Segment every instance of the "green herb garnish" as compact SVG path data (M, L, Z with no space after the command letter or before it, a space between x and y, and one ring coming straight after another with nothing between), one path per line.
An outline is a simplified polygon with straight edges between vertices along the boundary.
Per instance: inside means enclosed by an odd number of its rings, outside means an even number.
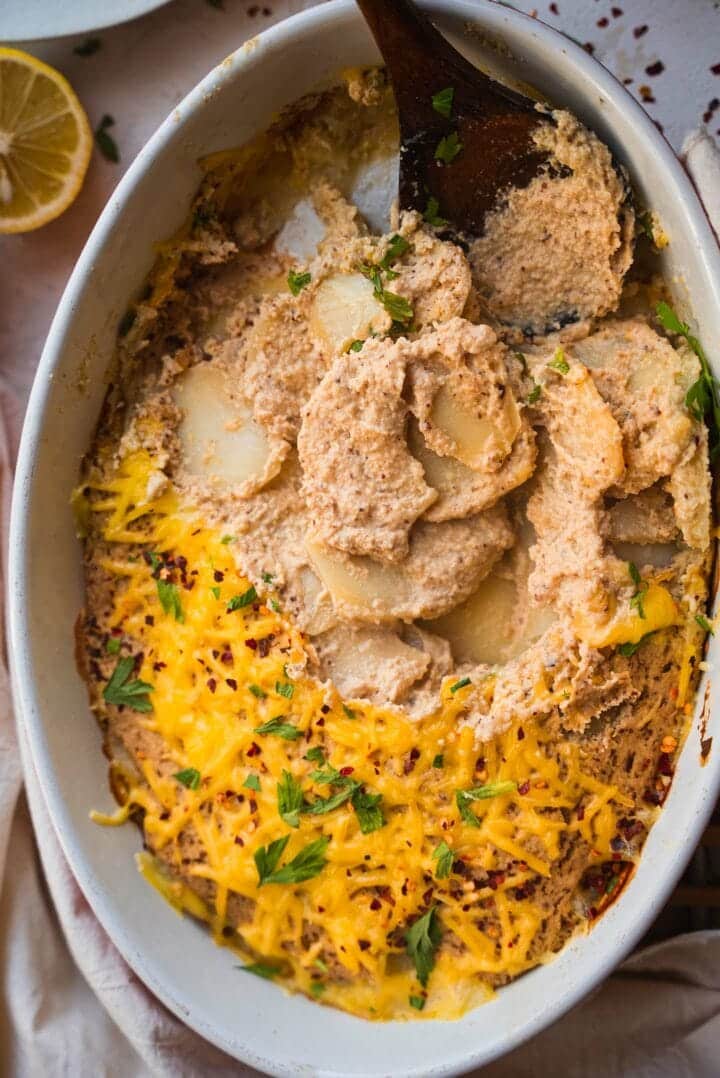
M174 616L175 620L181 623L184 622L184 616L182 608L179 590L175 583L158 578L156 582L158 597L163 610L166 614Z
M347 350L350 352L356 353L361 351L364 344L364 340L358 339L352 341Z
M247 972L265 979L273 979L281 970L280 966L259 962L257 962L239 967L242 971Z
M121 648L121 637L110 637L107 642L106 647L106 652L109 654L114 655L119 653Z
M698 338L691 334L689 325L683 322L666 302L660 301L656 307L656 313L660 322L667 332L683 337L700 362L701 372L699 377L688 390L685 397L685 405L696 420L701 421L707 416L712 416L711 431L714 451L716 451L720 429L720 404L718 400L718 384L712 373L706 356Z
M253 683L248 685L249 691L258 699L264 699L268 696L261 687Z
M534 383L533 389L530 392L527 398L527 404L535 404L539 400L542 393L542 386L538 383Z
M236 536L230 535L224 535L221 539L221 545L227 545L235 541Z
M443 228L450 224L448 220L439 215L439 200L434 196L429 196L427 204L423 216L426 223L435 228Z
M565 357L564 349L560 345L557 349L552 360L548 362L547 367L554 370L563 375L568 374L570 367Z
M103 691L103 697L107 703L117 706L125 706L142 713L150 713L153 709L148 694L154 690L154 686L138 679L130 679L135 666L135 657L127 656L119 660L108 682Z
M347 786L334 794L326 798L319 798L315 801L309 804L303 809L304 813L312 815L321 815L329 813L349 800L352 796L358 784L352 781Z
M211 593L216 600L220 599L221 590L219 586L213 586L209 589Z
M630 657L635 654L640 647L656 633L653 631L643 635L640 640L634 643L630 642L626 642L619 645L617 650L623 657Z
M280 715L267 721L254 729L255 733L263 735L273 735L278 736L285 740L295 740L302 736L302 732L294 725L283 721L286 716Z
M277 799L279 816L290 826L296 829L299 825L299 815L304 803L304 796L299 782L287 770L283 770L281 781L277 783Z
M450 692L453 694L457 693L460 689L464 688L471 684L471 679L468 677L463 677L452 685L450 688Z
M450 118L452 110L454 94L454 87L447 87L435 93L432 97L432 106L435 111L446 119Z
M398 234L394 234L390 239L384 256L380 261L379 265L383 270L388 271L394 262L404 255L410 249L411 245L405 238Z
M259 777L253 773L249 773L243 784L244 788L250 789L256 792L260 792L261 786Z
M355 711L343 704L342 707L343 711L347 718L353 720L357 717Z
M632 562L628 562L628 568L629 574L636 589L630 600L630 606L635 608L640 619L645 620L645 613L643 604L644 598L649 586L647 581L643 580L636 565Z
M414 314L413 308L407 299L395 293L382 289L378 297L385 309L394 321L400 323L403 327L408 323L412 321Z
M287 281L288 285L293 296L297 296L312 280L310 272L297 272L291 269L288 274Z
M459 139L457 132L452 132L440 140L434 154L435 159L447 165L451 164L462 150L463 146Z
M360 829L363 834L369 834L383 827L385 823L384 814L379 806L382 799L382 794L373 795L366 792L360 788L356 788L352 796L352 804L357 816Z
M118 163L120 160L120 154L116 143L112 136L108 133L108 128L114 125L114 118L108 114L104 114L100 123L94 134L95 141L98 148L105 159L113 163Z
M407 952L413 961L420 984L425 987L435 963L435 952L441 940L441 932L436 916L436 908L434 905L421 917L410 926L406 934L406 944Z
M246 606L250 605L256 601L258 597L255 587L252 585L249 589L240 595L235 596L228 602L227 613L233 612Z
M433 860L437 860L436 870L435 874L437 879L447 878L451 872L454 859L454 852L443 839L432 854Z
M432 763L432 767L438 769L442 769L444 766L444 754L437 754L434 758Z
M324 836L308 844L285 866L276 868L289 839L289 835L271 843L266 847L260 847L254 854L259 880L258 887L270 883L280 884L287 883L299 883L317 876L326 864L325 853L330 840Z
M308 752L304 755L306 760L317 763L324 763L324 752L322 748L318 746L314 746L308 750Z
M420 996L410 995L409 998L409 1002L410 1006L419 1011L423 1011L426 1002L424 997Z
M461 818L472 827L480 827L478 818L470 807L471 803L477 800L483 800L505 795L516 791L517 785L514 781L498 781L466 790L456 790L456 802Z
M179 781L182 785L191 790L195 791L199 789L201 781L201 774L196 768L186 768L174 774L173 777Z
M701 614L696 614L695 619L696 623L707 633L714 635L715 630L711 624L705 616Z
M294 686L288 682L283 683L276 680L275 689L277 694L287 699L291 699L294 692Z

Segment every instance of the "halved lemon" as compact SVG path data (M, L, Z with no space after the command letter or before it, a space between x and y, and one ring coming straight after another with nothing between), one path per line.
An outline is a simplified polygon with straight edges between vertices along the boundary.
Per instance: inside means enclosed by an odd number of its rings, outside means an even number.
M86 113L66 79L56 70L26 53L16 49L0 47L0 233L25 232L42 226L62 213L73 201L81 188L89 162L93 141Z

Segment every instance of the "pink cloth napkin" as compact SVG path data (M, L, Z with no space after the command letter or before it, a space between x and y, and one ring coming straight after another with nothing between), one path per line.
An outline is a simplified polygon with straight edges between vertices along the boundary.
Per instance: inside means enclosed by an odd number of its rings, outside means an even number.
M25 796L6 668L0 664L0 1073L13 1078L47 1076L130 1078L163 1075L179 1078L250 1075L255 1073L211 1046L166 1010L135 976L105 934L82 895L63 856L27 753L25 757ZM482 1071L487 1078L533 1078L544 1071L572 1078L676 1078L683 1075L714 1076L720 1072L720 932L698 932L637 952L582 1005L524 1046ZM720 223L720 151L707 135L698 131L685 143L686 163L717 231ZM2 574L4 580L8 510L19 415L8 389L0 382L0 528L3 538ZM298 1046L298 1073L303 1068L302 1045Z

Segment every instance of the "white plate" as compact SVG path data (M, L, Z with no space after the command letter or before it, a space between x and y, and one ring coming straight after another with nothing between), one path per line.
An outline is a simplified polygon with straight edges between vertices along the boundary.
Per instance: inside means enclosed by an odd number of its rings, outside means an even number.
M700 716L696 714L666 805L647 842L638 870L620 897L589 935L575 939L552 961L516 981L458 1022L370 1023L283 993L278 986L239 973L234 955L214 945L202 927L176 915L134 870L133 855L141 844L136 828L102 829L88 820L88 808L112 809L100 739L75 667L72 625L82 601L81 557L67 500L97 420L118 321L153 263L153 242L174 233L200 180L199 155L242 143L267 125L280 108L347 67L377 62L377 52L353 2L340 0L309 10L263 33L219 65L177 108L140 153L113 194L72 275L49 334L30 401L18 464L10 537L9 613L15 700L42 788L67 858L87 898L114 943L147 986L182 1020L231 1055L271 1074L356 1078L437 1078L487 1063L555 1020L596 985L636 943L664 903L708 820L720 788L720 730L716 683L707 682L712 709L705 732L717 745L703 768L699 762ZM641 201L657 210L671 241L662 256L680 308L691 294L694 321L717 374L720 370L720 254L689 179L650 119L615 80L583 50L540 23L488 0L437 0L431 6L443 27L463 36L465 49L492 70L500 65L576 113L606 141L629 168ZM505 53L489 48L485 37L465 33L468 24L502 40ZM720 639L711 643L710 662L716 663Z
M0 5L0 42L5 43L48 39L98 30L134 19L164 5L169 0L1 0Z

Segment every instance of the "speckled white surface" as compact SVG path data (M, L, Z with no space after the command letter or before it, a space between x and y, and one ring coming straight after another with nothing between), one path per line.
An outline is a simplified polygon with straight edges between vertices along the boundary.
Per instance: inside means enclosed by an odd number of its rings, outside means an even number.
M94 222L127 165L170 110L211 67L250 36L292 12L312 6L311 0L267 0L263 3L249 3L245 0L220 0L222 9L205 0L174 0L149 15L98 33L102 46L92 57L82 58L72 52L83 37L30 43L23 46L66 73L85 105L94 128L106 112L116 118L113 130L122 158L116 166L95 153L81 197L62 218L33 234L0 238L0 369L25 401L49 324L65 283ZM595 55L621 79L633 78L629 88L640 99L640 86L649 86L656 101L646 104L676 149L701 120L713 97L720 97L720 72L713 75L712 67L720 62L720 4L715 0L620 0L615 6L606 0L565 0L537 5L520 0L511 5L537 16L581 42L592 42ZM659 60L665 65L661 74L649 77L644 69ZM720 128L720 108L707 126L715 134ZM3 38L3 5L0 1L0 43ZM648 30L637 38L633 31L645 25Z

